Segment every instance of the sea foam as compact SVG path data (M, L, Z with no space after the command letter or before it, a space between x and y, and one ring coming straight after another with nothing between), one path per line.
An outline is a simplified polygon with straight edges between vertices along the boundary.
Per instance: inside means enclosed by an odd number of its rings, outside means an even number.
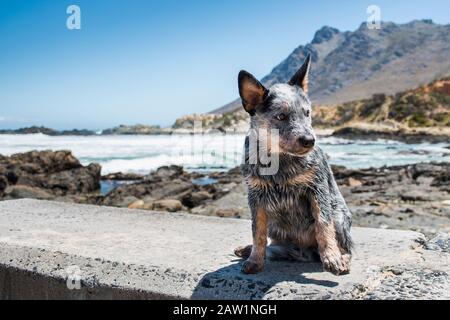
M154 135L145 136L141 135L81 136L62 136L54 137L40 134L30 135L0 135L0 154L7 155L35 150L71 150L76 157L85 165L94 162L100 163L102 167L102 173L123 172L147 173L161 166L174 164L183 166L188 170L205 171L216 170L226 170L236 167L241 163L245 135ZM359 140L353 141L340 138L327 137L319 139L319 144L329 156L332 164L342 165L351 168L378 167L385 165L398 165L421 162L438 161L450 161L450 151L445 148L447 144L406 144L396 141L363 141Z

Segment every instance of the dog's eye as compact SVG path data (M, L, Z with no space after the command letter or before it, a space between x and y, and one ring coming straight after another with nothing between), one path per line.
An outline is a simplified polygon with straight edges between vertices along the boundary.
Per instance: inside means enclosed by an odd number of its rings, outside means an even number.
M276 116L276 118L277 120L282 121L286 119L286 115L282 113Z
M310 117L310 110L306 110L305 112L305 116L308 117Z

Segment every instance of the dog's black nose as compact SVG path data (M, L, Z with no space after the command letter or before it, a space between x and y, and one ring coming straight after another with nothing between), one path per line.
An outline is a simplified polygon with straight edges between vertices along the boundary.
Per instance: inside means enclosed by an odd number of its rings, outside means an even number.
M304 136L299 138L299 141L302 146L306 148L312 148L315 144L315 138L312 136Z

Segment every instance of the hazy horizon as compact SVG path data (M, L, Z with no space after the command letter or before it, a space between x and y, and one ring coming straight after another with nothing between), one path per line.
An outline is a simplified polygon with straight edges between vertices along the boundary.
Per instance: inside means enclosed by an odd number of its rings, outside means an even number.
M100 130L120 125L144 124L168 126L184 114L208 112L237 98L236 76L240 69L247 69L260 78L266 75L298 46L310 42L317 30L326 25L345 31L354 31L367 19L366 7L372 3L381 7L381 20L405 24L413 20L430 19L439 24L449 24L450 2L442 0L424 2L414 1L361 1L357 4L326 1L311 2L287 0L282 2L260 1L229 1L222 3L198 0L188 4L174 1L89 1L83 0L75 2L81 9L81 30L70 30L66 28L67 8L72 1L31 0L26 2L0 0L0 129L14 129L36 125L60 130L81 129Z

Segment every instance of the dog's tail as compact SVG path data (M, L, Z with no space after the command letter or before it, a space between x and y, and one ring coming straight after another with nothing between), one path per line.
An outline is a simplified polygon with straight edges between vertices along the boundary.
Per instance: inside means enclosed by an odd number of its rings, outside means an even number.
M318 252L317 248L301 248L293 244L288 244L284 245L271 245L267 246L266 251L266 258L272 260L278 261L279 260L289 261L308 262L320 262L320 256ZM235 255L241 258L246 259L251 255L252 244L244 247L240 247L235 250Z

